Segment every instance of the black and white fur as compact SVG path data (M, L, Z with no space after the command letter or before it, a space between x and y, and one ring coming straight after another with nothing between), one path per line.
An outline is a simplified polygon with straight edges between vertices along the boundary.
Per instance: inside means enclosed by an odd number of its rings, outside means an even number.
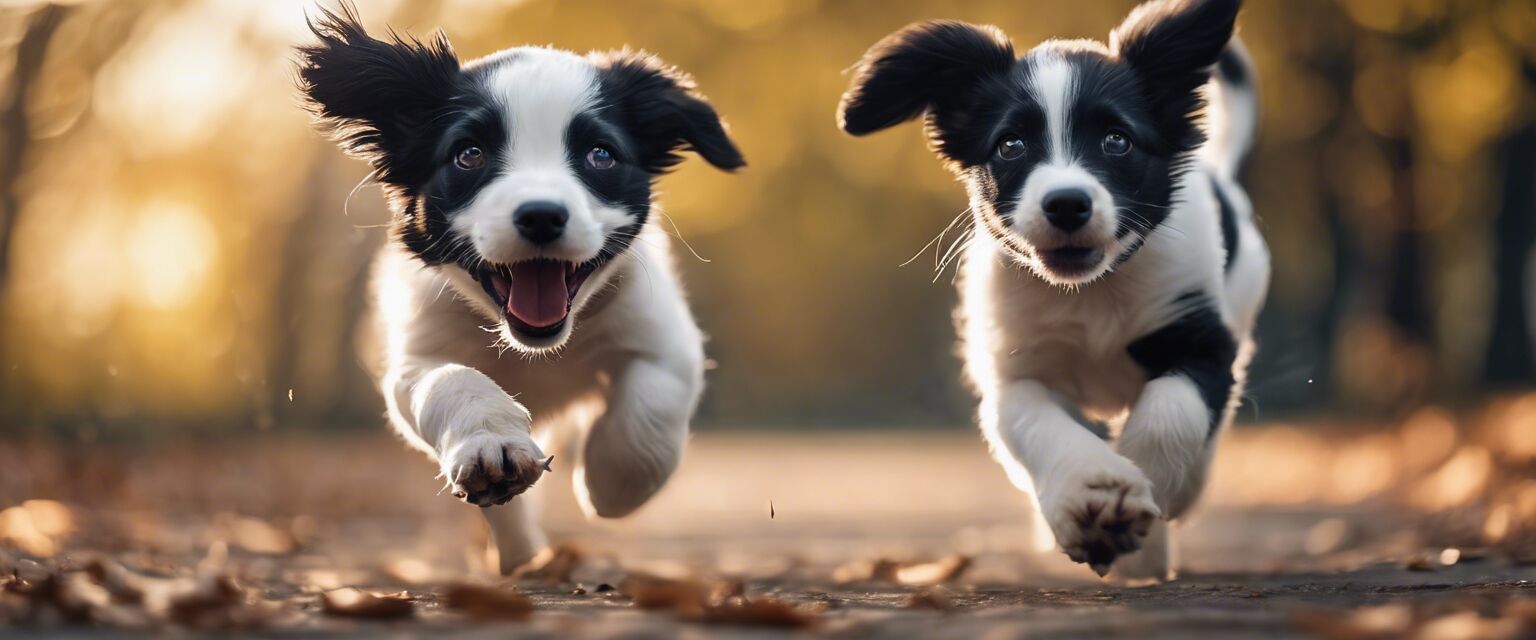
M446 40L368 36L349 5L340 12L325 12L310 24L319 42L300 49L299 84L311 108L347 151L370 162L391 203L393 240L376 265L375 299L385 342L380 384L393 425L410 444L434 457L454 496L480 507L490 524L501 571L511 571L547 546L525 495L547 469L551 426L567 423L579 433L579 454L573 462L578 500L591 515L616 518L631 513L659 489L678 465L703 382L702 339L675 274L666 234L653 223L652 182L690 150L725 171L745 164L719 119L686 75L643 53L624 51L581 56L550 48L516 47L462 65Z
M1031 493L1057 542L1074 561L1130 578L1169 579L1173 569L1168 521L1182 516L1200 494L1218 434L1231 418L1252 347L1252 329L1267 288L1270 258L1236 174L1256 128L1256 104L1249 59L1232 37L1239 0L1154 0L1135 9L1105 44L1094 41L1047 41L1018 58L1000 30L947 20L912 25L881 40L861 60L839 110L839 123L846 132L861 136L924 114L932 147L967 187L975 231L962 259L960 321L967 371L981 398L979 421L994 454L1019 488ZM1084 417L1107 421L1116 437L1109 443L1086 428Z

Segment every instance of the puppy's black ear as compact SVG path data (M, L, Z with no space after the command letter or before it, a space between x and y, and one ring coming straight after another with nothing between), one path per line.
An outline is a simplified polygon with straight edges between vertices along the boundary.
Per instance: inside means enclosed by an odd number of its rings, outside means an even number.
M853 68L853 80L840 101L837 116L839 127L852 135L864 135L907 121L946 101L960 100L983 79L1008 72L1016 62L1012 45L1000 30L991 26L979 26L957 21L931 21L907 26L876 43Z
M704 96L697 92L692 77L644 52L623 50L594 54L591 58L598 68L604 98L615 103L614 117L621 119L640 145L641 164L652 173L663 173L683 160L678 152L693 151L716 168L731 171L745 166L745 160L727 133L720 117Z
M1150 97L1166 124L1175 125L1188 120L1202 105L1196 90L1207 82L1212 68L1219 60L1223 50L1231 39L1241 0L1153 0L1135 8L1125 21L1111 33L1110 46L1119 58L1131 66L1143 80Z
M448 41L440 34L427 42L391 33L389 41L373 38L364 31L354 7L344 2L339 13L324 8L309 24L319 43L299 48L298 84L311 111L315 113L344 150L369 161L378 172L378 181L410 190L425 182L434 165L432 148L438 142L430 132L432 119L448 106L460 81L460 64Z

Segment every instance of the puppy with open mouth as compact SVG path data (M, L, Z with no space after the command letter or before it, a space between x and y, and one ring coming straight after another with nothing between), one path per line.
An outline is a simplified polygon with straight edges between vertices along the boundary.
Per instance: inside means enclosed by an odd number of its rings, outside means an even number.
M394 426L408 442L435 458L453 496L483 509L501 570L509 573L547 546L525 493L551 468L545 452L555 422L568 423L580 436L573 467L578 500L590 515L621 518L656 493L677 467L702 387L703 343L672 265L668 239L653 218L653 181L692 152L727 172L745 164L718 116L686 75L641 52L621 51L580 55L549 48L522 46L462 64L444 37L376 39L365 32L353 8L322 12L310 25L319 42L299 49L299 84L309 106L345 150L370 162L392 208L392 240L376 264L375 301L383 338L380 384Z
M885 38L863 56L839 108L839 124L848 134L865 135L925 114L931 147L967 187L974 236L962 256L960 321L967 372L980 397L979 421L995 456L1018 487L1034 496L1041 516L1066 554L1103 575L1113 566L1125 578L1168 579L1173 571L1168 520L1181 517L1200 495L1217 436L1231 418L1252 349L1252 327L1267 290L1270 258L1236 174L1255 133L1256 103L1249 60L1233 35L1239 0L1155 0L1141 5L1111 34L1110 41L1048 41L1019 56L999 29L946 20L912 25ZM1083 418L1106 421L1115 439L1106 443Z

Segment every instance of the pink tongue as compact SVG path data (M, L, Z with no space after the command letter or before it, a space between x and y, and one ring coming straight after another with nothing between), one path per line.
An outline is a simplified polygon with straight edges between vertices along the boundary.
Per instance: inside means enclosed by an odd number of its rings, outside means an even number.
M565 263L551 260L540 260L517 263L511 266L511 291L508 299L507 312L528 325L541 328L557 324L566 317L568 300Z

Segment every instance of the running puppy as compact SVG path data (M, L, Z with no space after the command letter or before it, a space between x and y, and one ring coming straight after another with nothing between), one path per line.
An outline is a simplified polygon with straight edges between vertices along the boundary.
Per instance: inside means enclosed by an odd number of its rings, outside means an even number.
M702 386L702 341L673 268L667 237L651 220L653 181L692 151L723 171L745 165L714 110L694 89L690 77L641 52L619 51L581 56L552 48L516 47L462 65L445 38L370 37L349 5L339 13L325 11L310 25L319 42L299 49L299 82L309 106L346 151L370 162L393 210L392 240L376 265L375 300L385 339L380 383L392 423L406 441L435 458L453 496L481 508L490 524L502 572L518 567L547 545L526 498L519 499L548 469L549 427L564 417L580 432L579 455L573 463L577 496L589 514L609 518L628 515L659 490L678 464Z
M1034 495L1045 520L1068 556L1104 575L1113 564L1124 577L1171 578L1169 521L1186 513L1201 491L1218 432L1231 419L1252 348L1251 330L1267 289L1270 259L1236 175L1253 138L1257 113L1251 65L1233 35L1239 0L1156 0L1137 7L1104 44L1096 41L1047 41L1017 59L1010 41L998 29L945 20L912 25L875 44L858 64L837 116L843 131L862 136L923 115L933 150L968 188L975 237L963 255L960 320L967 371L980 396L980 425L996 457L1019 488ZM1108 443L1084 426L1084 416L1107 421L1117 438Z

